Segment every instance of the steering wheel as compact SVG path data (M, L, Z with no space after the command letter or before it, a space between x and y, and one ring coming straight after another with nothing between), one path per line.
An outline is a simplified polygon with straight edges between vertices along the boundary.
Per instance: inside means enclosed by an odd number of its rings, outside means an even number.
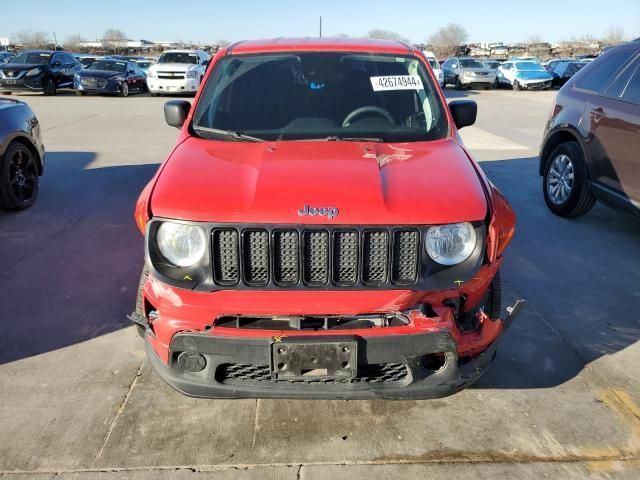
M364 106L356 109L347 115L342 123L342 128L347 127L351 125L353 119L365 113L373 113L379 115L383 117L391 123L394 124L396 123L391 114L386 110L382 108L375 106Z

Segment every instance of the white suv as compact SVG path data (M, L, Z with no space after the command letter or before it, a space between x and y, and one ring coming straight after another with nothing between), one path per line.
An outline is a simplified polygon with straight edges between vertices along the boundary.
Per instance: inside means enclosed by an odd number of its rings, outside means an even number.
M434 53L430 51L422 51L426 57L428 62L432 68L439 84L442 87L444 87L444 79L443 72L437 59Z
M201 50L167 50L161 54L156 64L152 65L149 69L147 77L147 83L148 89L151 95L163 94L195 93L197 90L205 73L210 58L208 54Z

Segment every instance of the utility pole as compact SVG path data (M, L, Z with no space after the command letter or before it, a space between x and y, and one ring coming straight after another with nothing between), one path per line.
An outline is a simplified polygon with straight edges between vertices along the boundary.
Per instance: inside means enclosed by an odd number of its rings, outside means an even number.
M320 16L319 21L319 37L322 38L322 16Z

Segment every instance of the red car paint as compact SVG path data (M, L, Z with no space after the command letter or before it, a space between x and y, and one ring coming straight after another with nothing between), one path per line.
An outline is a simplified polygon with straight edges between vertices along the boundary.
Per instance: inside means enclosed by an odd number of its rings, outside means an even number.
M464 310L472 311L485 295L502 262L502 254L514 234L515 216L507 201L487 179L463 145L449 110L445 108L450 128L448 137L437 141L397 143L291 141L267 141L259 143L212 141L191 136L188 128L193 112L192 108L173 150L141 195L136 207L135 220L144 235L147 220L153 217L194 221L244 224L327 224L326 217L300 217L296 210L306 205L336 205L341 213L330 223L340 225L429 225L473 221L487 221L486 259L473 280L439 291L415 291L410 289L337 291L307 290L295 291L225 290L202 292L173 287L150 275L143 288L146 317L154 309L159 315L148 319L153 335L147 335L147 340L161 361L168 364L171 340L178 332L198 332L219 337L274 338L284 336L318 336L336 335L332 330L305 331L259 330L217 327L208 329L217 317L225 314L262 315L350 315L406 311L419 304L430 304L433 314L410 312L410 325L362 330L340 330L340 335L354 335L367 337L416 334L447 331L455 341L458 357L470 357L485 351L503 331L504 322L479 315L479 328L471 332L462 332L457 326L453 308L445 305L447 299L465 296ZM345 39L323 40L277 40L244 42L232 47L232 54L302 51L338 51L413 55L428 65L421 51L397 42ZM222 48L212 60L203 84L228 51ZM428 67L434 86L438 82ZM199 101L202 89L197 94L194 105ZM438 89L442 102L446 105L442 92Z

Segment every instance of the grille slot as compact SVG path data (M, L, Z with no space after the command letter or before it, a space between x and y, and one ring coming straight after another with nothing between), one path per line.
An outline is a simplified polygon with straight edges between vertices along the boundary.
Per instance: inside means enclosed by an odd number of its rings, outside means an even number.
M334 277L334 282L339 285L354 285L358 279L358 233L355 231L340 231L335 233L334 238L334 254L333 263L334 269L333 273Z
M266 285L269 280L270 271L269 264L269 236L267 230L253 230L244 232L243 244L244 260L244 278L247 284L257 286Z
M217 285L231 287L257 287L336 288L389 287L414 284L418 280L420 264L420 235L418 230L412 228L374 227L346 229L339 227L310 228L294 226L284 226L247 227L219 225L214 227L211 235L213 280Z
M299 243L298 232L293 229L288 231L277 231L274 235L274 272L275 282L279 284L296 284L299 280Z
M327 284L329 276L329 267L328 263L329 257L329 233L326 231L306 231L304 235L304 280L306 284L314 286L323 285Z
M389 237L387 231L369 231L364 233L363 240L363 282L368 285L379 285L384 284L387 280L388 275L389 253Z
M418 266L418 250L419 244L417 231L409 230L404 231L396 231L394 234L392 272L392 279L395 283L406 284L415 282L417 278Z
M213 240L213 254L214 276L215 282L224 285L234 285L238 283L240 278L239 258L238 237L237 231L233 229L222 229L215 230L212 236Z

